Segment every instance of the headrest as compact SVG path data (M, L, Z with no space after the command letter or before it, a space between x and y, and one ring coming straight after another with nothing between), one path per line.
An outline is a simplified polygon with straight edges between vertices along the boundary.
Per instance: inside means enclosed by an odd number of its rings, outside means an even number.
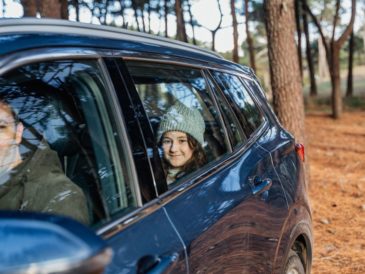
M25 129L23 135L24 141L32 143L37 146L43 137L52 149L58 152L61 156L74 154L77 149L78 135L82 129L81 118L72 97L67 91L61 88L56 88L40 80L32 80L17 84L16 91L8 95L12 95L7 101L18 115L18 119L24 124Z

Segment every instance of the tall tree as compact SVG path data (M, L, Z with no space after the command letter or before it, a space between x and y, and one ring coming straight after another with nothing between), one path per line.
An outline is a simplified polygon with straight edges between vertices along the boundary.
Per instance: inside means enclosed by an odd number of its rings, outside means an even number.
M139 20L138 11L138 2L136 1L132 1L132 6L134 14L134 18L136 23L137 31L141 31Z
M76 21L80 21L80 9L79 0L72 0L72 5L74 6L75 10L76 17Z
M43 17L61 19L68 19L68 4L67 0L44 0L40 1L36 0L21 0L21 3L23 7L24 13L24 17L36 17L38 13L41 17Z
M39 9L41 17L54 18L61 19L62 17L62 2L64 1L54 0L41 0L43 1L39 1L40 5Z
M164 0L164 15L165 31L165 37L168 37L168 17L169 11L168 0Z
M308 5L305 5L306 10L310 15L314 23L317 27L321 37L325 49L327 62L329 67L331 80L332 90L332 114L333 118L337 119L341 117L342 113L342 97L340 81L340 50L352 31L356 12L356 0L351 1L352 5L350 22L340 36L336 39L335 35L337 34L336 28L339 22L340 0L336 0L335 9L335 14L333 18L332 33L330 40L327 40L323 32L322 27L316 16L312 12Z
M185 25L184 13L182 3L183 0L175 0L175 10L176 16L177 28L176 39L184 42L188 42Z
M188 9L189 16L190 20L190 24L192 29L192 40L194 45L197 45L195 34L195 25L196 25L191 9L191 5L190 0L186 0Z
M256 71L255 54L255 50L253 45L253 41L250 30L249 29L249 18L250 20L249 11L249 1L247 0L244 1L245 15L245 20L246 34L249 54L250 60L250 65L253 70Z
M2 11L3 17L6 11L6 4L5 0L2 0Z
M268 47L270 67L271 83L273 94L273 103L274 109L277 114L280 121L288 130L294 134L297 142L305 143L304 107L301 82L299 70L297 50L295 39L295 28L294 5L294 0L265 0L266 23L268 42Z
M306 12L304 12L304 8L302 13L303 25L303 30L305 35L306 47L306 57L308 65L308 70L310 81L310 96L316 96L317 94L317 88L315 76L315 69L314 65L312 52L311 47L309 30L308 25L308 20ZM307 0L303 0L301 1L305 1Z
M233 37L233 46L234 46L232 54L232 60L237 63L239 62L238 47L238 30L236 14L235 1L236 0L230 0L231 13L232 19Z
M347 84L346 97L351 97L353 94L353 61L354 43L354 31L352 30L350 35L348 51L349 52L348 61L348 71Z
M299 1L295 1L295 17L297 33L297 44L298 59L300 72L301 78L303 78L303 74L302 55L302 37L301 18L301 13L302 13Z
M23 16L26 17L36 17L38 9L37 4L37 0L21 0L21 3L23 7Z

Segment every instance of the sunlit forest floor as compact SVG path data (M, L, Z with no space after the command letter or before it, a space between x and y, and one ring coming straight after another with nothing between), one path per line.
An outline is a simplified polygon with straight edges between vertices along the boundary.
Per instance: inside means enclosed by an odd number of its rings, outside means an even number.
M346 101L345 112L341 120L334 120L329 116L330 108L328 104L313 104L307 109L306 126L308 142L307 153L310 163L310 183L309 190L313 213L314 239L313 274L332 273L365 273L365 103L365 67L363 83L355 81L357 96L353 101Z
M307 151L310 162L310 197L313 211L314 229L314 257L312 273L365 273L365 112L346 112L341 120L335 121L326 114L307 114L306 122L309 144Z

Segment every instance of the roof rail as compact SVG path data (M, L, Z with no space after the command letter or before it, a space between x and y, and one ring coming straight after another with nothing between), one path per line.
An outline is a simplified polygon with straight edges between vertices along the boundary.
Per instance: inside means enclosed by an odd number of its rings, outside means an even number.
M73 34L82 36L101 37L115 39L127 39L133 41L151 43L172 47L178 49L190 51L211 56L217 58L224 59L221 55L213 51L179 41L155 35L128 30L116 27L101 25L91 24L58 19L32 18L0 18L0 34L13 33L29 33L33 32Z

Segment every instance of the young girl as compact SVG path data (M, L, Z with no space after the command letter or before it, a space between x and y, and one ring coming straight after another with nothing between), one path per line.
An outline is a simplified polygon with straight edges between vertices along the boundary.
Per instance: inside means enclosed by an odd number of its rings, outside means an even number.
M163 161L166 178L168 184L173 183L177 178L196 170L206 163L206 156L203 149L205 125L203 118L197 109L190 109L181 103L177 103L168 109L167 113L162 117L157 134L158 136L159 143L162 147L163 153Z

